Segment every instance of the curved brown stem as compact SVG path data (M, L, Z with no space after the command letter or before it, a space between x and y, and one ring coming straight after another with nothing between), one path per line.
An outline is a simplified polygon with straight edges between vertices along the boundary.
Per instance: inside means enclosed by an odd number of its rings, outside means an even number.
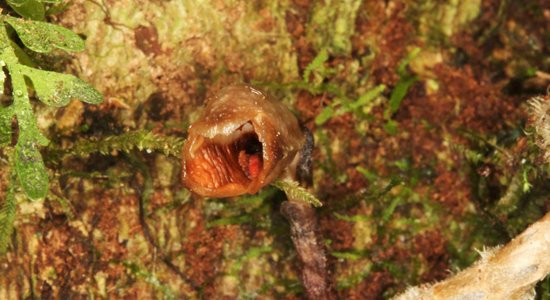
M327 262L324 248L317 231L318 226L314 208L310 204L291 200L282 203L281 208L281 212L289 222L291 227L291 236L297 253L302 265L300 277L308 299L323 300L329 300L336 299L331 283L327 269Z

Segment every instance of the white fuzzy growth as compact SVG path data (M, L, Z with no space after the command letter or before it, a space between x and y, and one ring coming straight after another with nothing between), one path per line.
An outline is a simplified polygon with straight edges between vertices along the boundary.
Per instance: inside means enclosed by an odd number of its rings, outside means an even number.
M393 299L400 300L413 300L420 299L425 291L424 290L428 288L426 287L409 287L404 293Z
M484 262L494 257L495 253L501 246L498 246L494 247L485 247L481 250L476 250L480 256L481 258L480 257L481 262Z
M443 281L435 284L409 288L405 293L396 297L397 300L425 299L475 300L506 299L530 300L535 298L534 285L550 273L550 224L550 212L541 220L533 224L526 230L506 245L500 248L485 249L479 253L481 257L474 265Z

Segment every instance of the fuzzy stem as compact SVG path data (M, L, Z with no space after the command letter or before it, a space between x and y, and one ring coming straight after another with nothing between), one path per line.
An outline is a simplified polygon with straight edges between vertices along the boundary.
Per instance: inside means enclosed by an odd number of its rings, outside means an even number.
M300 277L308 299L323 300L335 299L330 282L329 275L327 269L327 263L324 248L318 237L317 229L318 227L314 209L310 204L300 201L294 201L291 199L282 203L281 208L281 212L289 222L291 227L291 236L297 253L302 265Z
M147 152L156 151L161 152L168 156L172 155L178 157L181 155L180 151L185 140L181 138L168 136L160 136L147 131L139 130L124 133L119 135L102 138L97 138L83 139L78 141L71 147L67 149L61 149L54 145L49 146L49 152L47 156L51 159L58 160L65 156L85 156L94 153L99 153L104 155L108 155L116 151L131 153L134 149L143 150Z
M534 289L535 284L550 273L550 212L540 220L529 227L505 246L496 250L481 252L482 258L472 266L462 271L448 279L430 286L414 287L394 299L400 300L419 299L534 299L535 294Z

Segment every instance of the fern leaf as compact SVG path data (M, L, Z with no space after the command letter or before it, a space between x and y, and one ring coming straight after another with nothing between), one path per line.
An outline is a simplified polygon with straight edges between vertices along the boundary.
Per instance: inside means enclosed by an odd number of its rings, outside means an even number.
M13 229L14 222L16 214L16 201L14 189L15 179L13 175L6 194L5 200L0 211L0 255L2 255L6 252Z
M104 139L90 140L86 140L80 141L70 150L69 154L84 155L97 152L106 155L111 153L114 151L121 151L129 153L132 149L144 150L148 152L154 151L158 151L162 152L166 155L170 155L179 156L185 140L180 138L159 136L147 131L134 131L115 136L111 136Z
M316 207L321 207L323 203L312 194L303 187L299 186L298 182L290 180L277 180L272 185L284 191L286 194L289 200L303 201L308 203Z
M320 71L324 70L324 63L328 60L329 56L327 49L322 49L313 60L305 69L304 71L303 78L304 82L309 82L310 78L310 75L315 71Z

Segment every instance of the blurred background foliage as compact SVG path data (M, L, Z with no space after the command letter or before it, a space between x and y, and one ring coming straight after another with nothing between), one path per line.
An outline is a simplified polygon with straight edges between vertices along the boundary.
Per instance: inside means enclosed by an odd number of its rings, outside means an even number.
M70 54L56 50L46 53L36 52L19 38L13 40L35 68L73 74L96 88L105 98L102 104L90 105L75 101L60 109L31 101L38 128L51 142L40 150L51 182L45 201L28 201L20 190L8 188L10 151L0 150L0 198L5 203L11 193L18 205L14 233L10 235L7 254L0 258L0 299L38 298L297 299L304 298L297 275L299 267L290 239L288 225L278 211L285 194L274 188L266 188L256 195L227 199L199 199L180 186L181 165L177 154L189 123L195 120L206 97L230 83L245 82L261 87L288 105L315 135L314 192L325 205L317 209L336 289L340 299L387 299L409 286L439 280L471 264L479 256L477 250L505 243L550 210L549 173L528 118L526 102L531 96L546 95L550 76L550 8L544 0L392 1L323 0L261 1L114 0L28 1L34 18L67 27L84 38L86 51ZM550 282L547 278L537 286L538 298L549 299ZM2 13L14 16L21 12L2 2ZM9 93L3 93L2 106L10 105Z

